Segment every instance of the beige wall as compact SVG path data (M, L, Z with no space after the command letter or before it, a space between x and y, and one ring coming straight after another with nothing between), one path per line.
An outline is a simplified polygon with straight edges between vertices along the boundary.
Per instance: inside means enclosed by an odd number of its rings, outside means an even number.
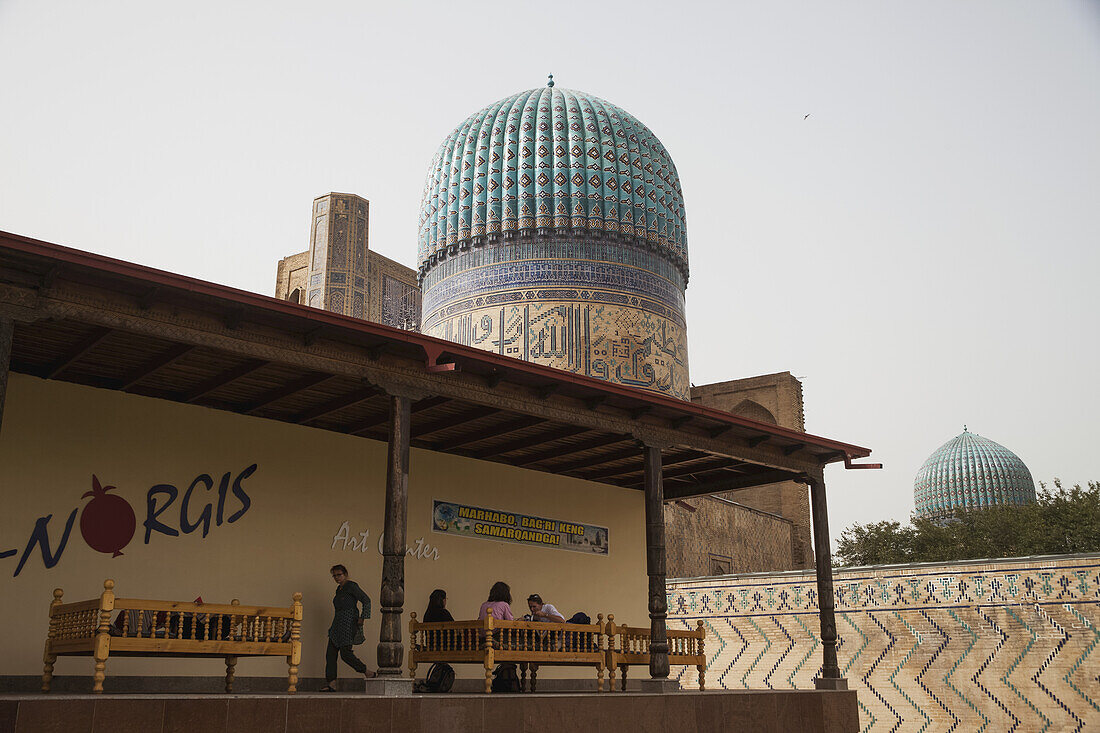
M359 654L373 668L379 618L378 592L381 557L376 547L382 527L386 447L384 443L202 408L11 374L0 443L0 551L16 548L17 554L0 560L7 589L0 613L6 675L38 674L52 588L63 587L68 601L97 597L105 577L115 578L118 596L220 602L236 598L247 604L289 605L292 592L305 593L303 677L322 676L325 636L332 615L330 565L341 562L374 600L374 614ZM525 613L525 596L536 591L564 612L609 613L637 625L647 619L643 502L641 493L497 464L412 450L409 492L409 546L421 538L438 551L438 558L406 558L406 610L422 613L430 590L445 587L455 618L473 618L491 583L502 579L512 584L515 613ZM610 555L601 556L431 533L431 500L435 498L609 527ZM181 494L160 519L177 528L183 493L199 474L210 474L216 485L226 471L236 475L254 462L259 467L242 485L252 505L237 521L174 537L156 533L144 544L147 493L154 484L174 484ZM12 576L38 518L50 515L51 550L56 551L69 513L85 504L93 473L133 507L138 522L134 536L118 558L92 549L81 536L79 512L59 563L47 571L37 548L17 578ZM207 660L170 661L123 659L108 662L107 676L136 674L219 675L218 663ZM346 519L353 535L368 530L367 550L331 549L334 535ZM284 675L286 666L278 660L242 660L238 675ZM91 674L89 659L61 658L56 674ZM191 518L195 522L205 503L200 485L192 499ZM223 518L241 507L230 491ZM478 676L473 666L462 665L459 676Z

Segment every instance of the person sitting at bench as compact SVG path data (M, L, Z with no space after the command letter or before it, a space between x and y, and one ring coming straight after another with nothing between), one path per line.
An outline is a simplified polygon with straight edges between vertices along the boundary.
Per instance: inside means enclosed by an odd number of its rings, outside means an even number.
M499 620L514 620L510 605L511 601L510 587L502 581L498 581L492 587L489 593L488 600L481 605L478 616L479 621L490 616Z
M441 589L436 589L430 594L428 605L423 617L422 622L452 622L454 619L450 612L445 608L447 599L446 592Z

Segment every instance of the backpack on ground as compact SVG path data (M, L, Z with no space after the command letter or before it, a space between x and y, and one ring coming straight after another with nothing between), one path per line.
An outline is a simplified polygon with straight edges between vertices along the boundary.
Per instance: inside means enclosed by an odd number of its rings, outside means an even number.
M455 678L455 673L453 669L449 664L437 662L432 664L429 669L425 679L422 683L418 683L415 691L429 693L445 693L450 691L453 685Z
M491 686L492 693L517 693L521 692L520 680L517 671L517 665L512 663L502 663L497 666L493 673L493 680Z

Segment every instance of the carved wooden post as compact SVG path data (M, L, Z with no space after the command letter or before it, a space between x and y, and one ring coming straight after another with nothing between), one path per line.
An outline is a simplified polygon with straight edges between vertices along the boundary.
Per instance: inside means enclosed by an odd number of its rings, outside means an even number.
M404 599L404 565L406 550L407 501L410 444L410 397L390 394L391 427L389 437L383 547L383 563L380 595L381 625L377 652L378 674L400 676L404 651L401 639L401 617Z
M287 656L288 668L288 694L296 693L298 681L299 666L301 659L301 624L303 612L302 600L303 596L299 591L292 594L292 610L290 642L291 646L291 655ZM233 603L239 603L234 598Z
M817 689L847 689L847 681L841 677L837 657L837 630L835 618L835 606L826 496L823 475L804 477L810 488L814 547L816 558L816 575L823 657L822 673L816 682Z
M95 661L93 680L93 693L100 694L104 692L105 666L109 654L110 638L110 619L114 606L115 597L113 591L114 581L108 578L104 583L104 590L101 596L98 612L98 622L94 644L93 657Z
M62 605L63 591L60 587L53 590L53 600L50 606L50 616L49 629L43 657L44 668L41 691L47 694L50 690L56 656L52 650L52 644L59 634L58 628L59 620L56 614L56 608Z
M12 320L8 318L0 317L0 429L2 429L5 398L9 372L14 324Z
M647 571L649 578L649 590L648 605L651 622L650 655L650 673L652 678L663 679L669 676L668 646L666 626L667 601L666 596L666 561L661 447L645 444L644 449L644 476L647 556Z

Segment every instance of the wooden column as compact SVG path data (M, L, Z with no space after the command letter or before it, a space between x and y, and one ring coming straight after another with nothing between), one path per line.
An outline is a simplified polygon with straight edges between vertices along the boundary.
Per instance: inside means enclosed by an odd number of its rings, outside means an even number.
M8 318L0 317L0 428L2 428L4 409L10 362L14 324L12 320Z
M402 642L401 620L404 598L404 564L406 551L407 501L410 448L410 397L401 395L390 395L390 432L389 436L383 546L383 563L380 596L381 624L377 654L378 674L400 676L402 669L404 649Z
M837 634L831 553L825 486L823 476L805 477L810 489L814 547L816 558L816 574L820 624L823 653L823 663L821 675L816 682L817 689L847 689L847 681L841 677L837 657Z
M661 447L645 444L644 449L644 474L647 558L647 570L649 581L649 593L648 604L651 624L650 659L650 674L653 679L666 679L669 675L668 646L666 624L667 607L666 588L666 561Z

